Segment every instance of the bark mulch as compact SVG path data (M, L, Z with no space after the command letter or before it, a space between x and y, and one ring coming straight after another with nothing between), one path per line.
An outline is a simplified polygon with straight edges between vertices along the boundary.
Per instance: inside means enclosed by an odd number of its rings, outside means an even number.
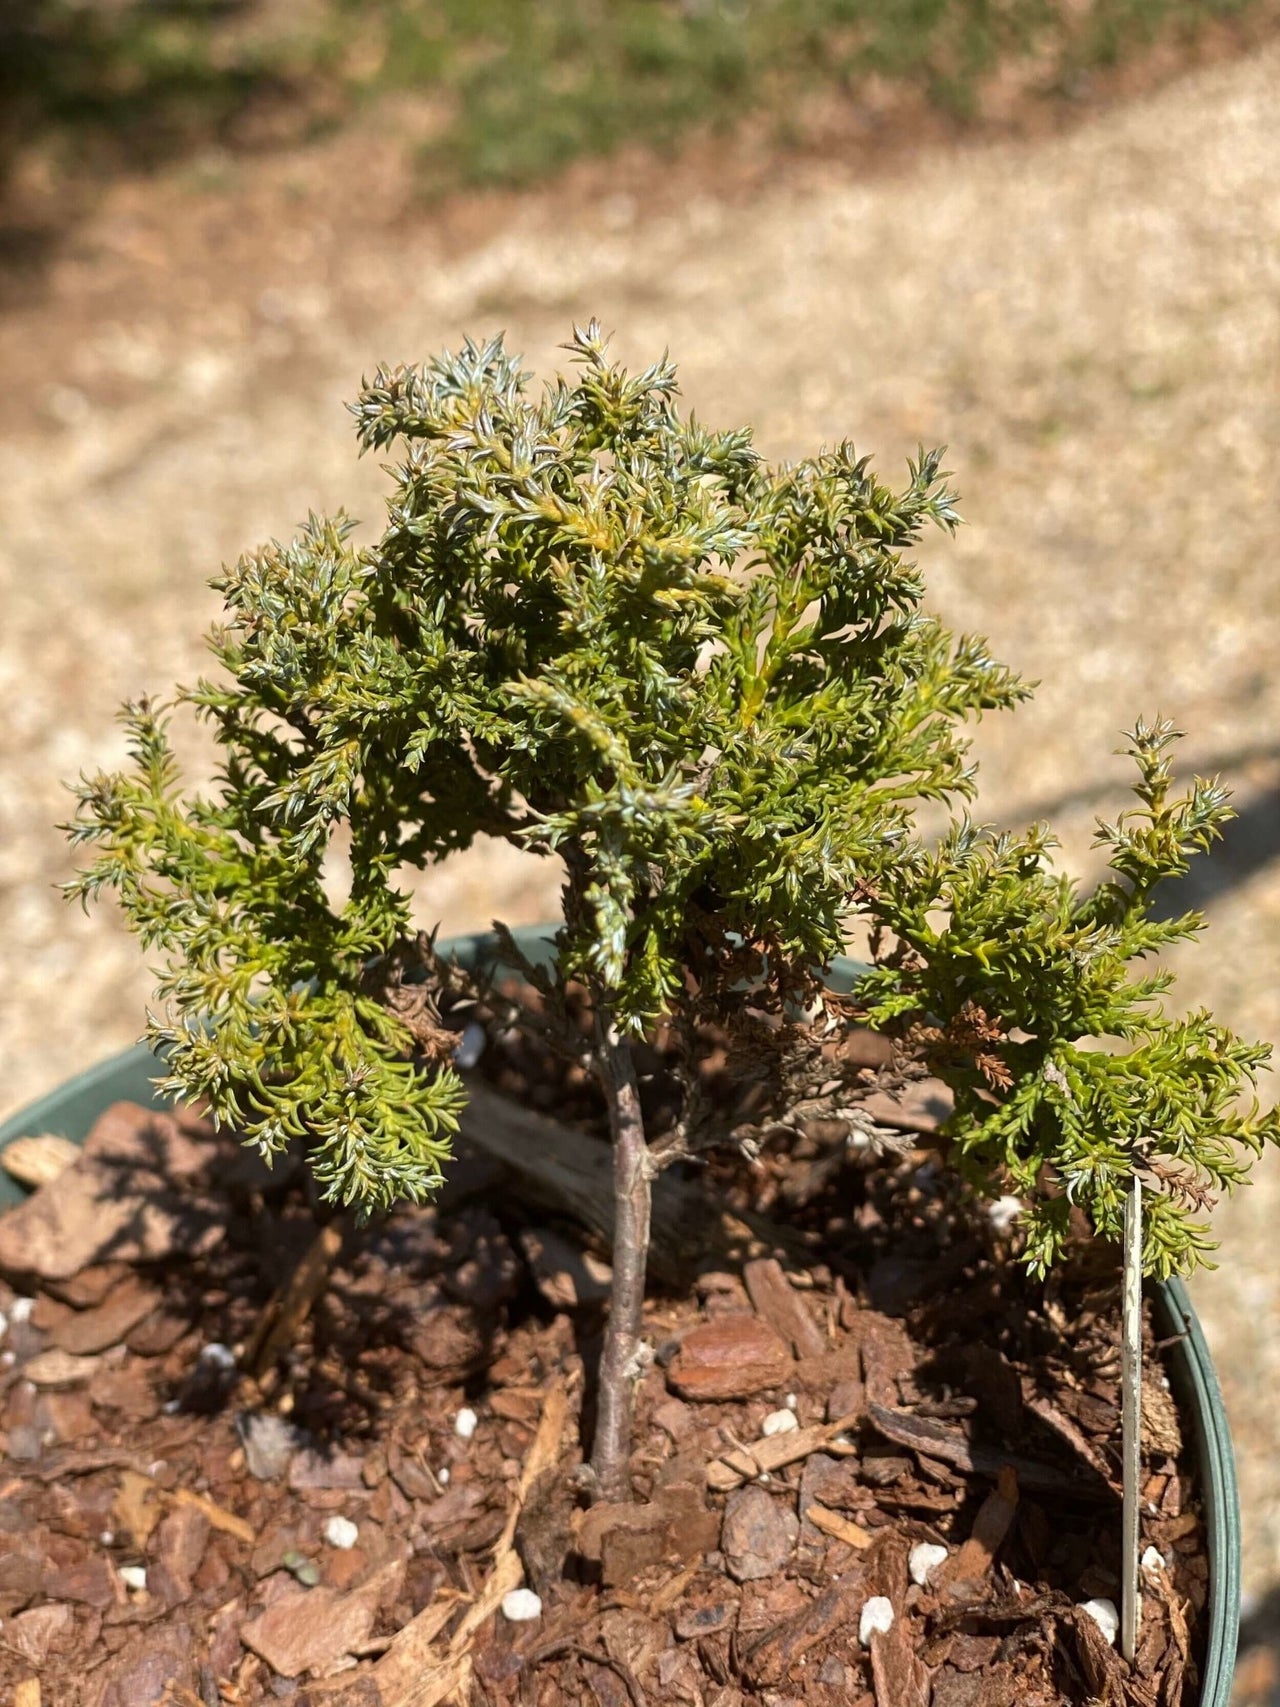
M1118 1301L1113 1251L1088 1251L1044 1287L1027 1281L999 1224L964 1202L925 1150L875 1165L813 1137L752 1167L728 1162L705 1171L708 1192L750 1221L744 1262L692 1261L689 1285L654 1296L646 1320L654 1360L639 1382L632 1506L587 1505L572 1477L585 1454L607 1269L571 1220L528 1208L496 1164L464 1152L442 1201L364 1228L318 1221L300 1169L283 1163L272 1173L196 1118L118 1105L104 1113L82 1156L0 1221L0 1430L0 1694L49 1707L238 1707L281 1701L337 1707L676 1707L1015 1707L1093 1702L1160 1707L1194 1703L1207 1577L1199 1492L1153 1340L1146 1405L1144 1638L1131 1671L1081 1602L1119 1598ZM760 1230L773 1214L793 1232L773 1249Z

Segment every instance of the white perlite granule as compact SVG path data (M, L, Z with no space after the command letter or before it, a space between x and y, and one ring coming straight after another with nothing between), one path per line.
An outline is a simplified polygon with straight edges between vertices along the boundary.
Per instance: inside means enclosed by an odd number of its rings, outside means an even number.
M992 1225L998 1233L1005 1234L1024 1211L1023 1201L1016 1197L1007 1195L999 1198L988 1206L987 1215Z
M475 1067L483 1054L487 1040L487 1034L484 1027L477 1022L473 1021L467 1024L453 1052L453 1059L457 1066L465 1071Z
M1095 1598L1078 1604L1080 1609L1093 1619L1109 1644L1114 1645L1119 1631L1119 1614L1114 1602L1106 1598Z
M540 1617L542 1613L542 1601L536 1593L526 1588L519 1588L506 1593L501 1603L502 1614L508 1621L517 1622L531 1621Z
M147 1584L147 1571L141 1566L133 1565L121 1567L119 1573L121 1579L127 1588L139 1591L145 1591Z
M359 1534L357 1524L338 1514L329 1519L324 1532L326 1541L332 1546L341 1550L349 1550L354 1546Z
M769 1437L797 1430L798 1422L795 1413L787 1408L768 1414L761 1425L762 1436Z
M861 1613L859 1625L859 1641L864 1647L868 1645L874 1633L888 1633L892 1628L894 1621L894 1611L892 1603L887 1596L873 1596L865 1603Z
M470 1440L475 1433L478 1423L478 1417L474 1410L468 1407L463 1407L457 1414L455 1418L454 1429L456 1435L463 1440Z
M949 1550L945 1545L922 1542L915 1545L910 1552L908 1564L911 1581L921 1587L927 1586L931 1574L947 1559Z
M1148 1546L1142 1555L1140 1563L1143 1572L1156 1573L1166 1569L1166 1561L1163 1555L1153 1546Z

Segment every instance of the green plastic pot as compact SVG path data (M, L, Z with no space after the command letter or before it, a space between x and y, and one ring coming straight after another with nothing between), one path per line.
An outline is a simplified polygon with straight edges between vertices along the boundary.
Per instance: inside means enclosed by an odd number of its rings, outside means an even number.
M1209 1560L1208 1629L1200 1707L1228 1707L1236 1650L1240 1608L1240 1518L1233 1452L1220 1388L1203 1332L1183 1283L1177 1279L1155 1285L1152 1291L1162 1336L1175 1340L1169 1355L1170 1376L1184 1423L1190 1423L1204 1498ZM161 1064L144 1044L95 1065L20 1111L0 1126L0 1147L17 1137L55 1132L81 1144L103 1110L124 1099L158 1110L166 1106L152 1086ZM451 939L440 946L466 966L495 959L499 950L495 937L484 935ZM513 933L523 954L544 965L552 958L552 939L545 928L529 928ZM0 1210L21 1200L25 1192L0 1169ZM848 989L859 969L854 962L841 959L833 969L832 986Z

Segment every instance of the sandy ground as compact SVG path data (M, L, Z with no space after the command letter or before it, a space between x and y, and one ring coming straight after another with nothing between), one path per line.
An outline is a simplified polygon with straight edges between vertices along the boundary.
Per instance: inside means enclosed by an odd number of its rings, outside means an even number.
M1226 773L1244 810L1239 829L1199 890L1212 921L1208 939L1184 956L1183 1000L1208 1002L1238 1028L1280 1042L1280 991L1272 974L1280 930L1280 516L1274 461L1280 430L1280 42L1044 139L932 150L867 173L854 161L785 172L744 200L704 173L699 193L549 192L437 221L412 214L393 164L322 155L245 178L217 160L168 184L118 185L0 321L0 493L0 942L0 1115L136 1036L150 980L110 913L81 918L54 891L72 865L54 824L70 807L60 781L123 756L111 713L124 696L194 677L214 601L203 585L220 561L326 507L376 517L382 478L374 461L357 464L343 401L378 359L411 359L499 326L542 372L574 320L598 314L637 363L671 347L690 403L716 423L754 422L764 450L788 457L848 435L896 474L917 443L947 441L968 527L927 550L936 607L1043 686L1032 708L981 730L985 816L1010 823L1049 810L1084 868L1093 814L1119 806L1126 772L1111 750L1138 713L1168 712L1188 731L1187 765ZM1231 1262L1195 1287L1219 1357L1241 1453L1246 1519L1246 1588L1256 1598L1280 1581L1280 1442L1273 1393L1280 1370L1280 1272L1272 1257L1280 1158L1220 1218ZM553 874L485 851L431 874L422 887L423 916L458 927L537 920L554 902ZM330 171L351 215L345 224L324 199Z

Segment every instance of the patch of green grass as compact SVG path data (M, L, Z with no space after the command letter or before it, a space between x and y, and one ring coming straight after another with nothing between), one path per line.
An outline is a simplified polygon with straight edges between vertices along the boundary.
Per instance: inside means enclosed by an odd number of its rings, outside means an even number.
M583 156L605 155L632 141L670 150L692 132L726 130L748 116L769 120L776 136L801 135L807 103L837 91L854 99L867 76L922 88L939 106L962 116L973 112L982 81L1005 61L1034 55L1047 87L1065 87L1083 70L1114 63L1166 31L1191 32L1208 18L1242 15L1256 0L845 0L318 0L304 7L229 0L0 0L0 146L11 156L30 139L56 132L90 156L149 163L213 141L234 147L256 140L255 122L269 108L271 140L292 140L391 89L423 91L440 102L441 127L422 153L423 187L436 193L467 185L531 184Z

